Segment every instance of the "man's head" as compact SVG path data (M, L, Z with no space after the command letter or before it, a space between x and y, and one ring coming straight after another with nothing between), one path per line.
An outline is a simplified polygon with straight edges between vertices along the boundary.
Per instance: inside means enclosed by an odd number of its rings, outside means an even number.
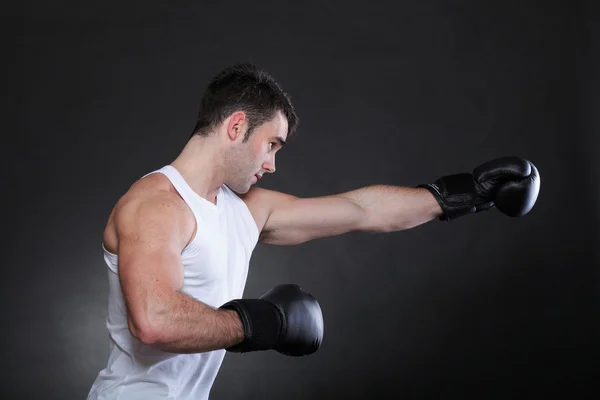
M209 138L215 137L221 145L223 160L222 170L226 184L237 193L246 193L257 180L255 176L261 176L266 172L275 173L275 154L295 131L298 120L288 95L282 90L272 76L253 65L245 63L234 65L222 71L212 80L203 96L197 122L192 137L197 136Z
M298 118L291 103L289 96L281 89L279 85L271 75L256 66L249 63L239 63L222 70L210 83L203 96L195 127L192 135L208 136L214 132L215 128L236 111L243 111L246 116L248 126L245 134L244 141L248 140L255 128L274 118L278 110L286 118L288 126L288 137L292 136L296 129L298 122Z

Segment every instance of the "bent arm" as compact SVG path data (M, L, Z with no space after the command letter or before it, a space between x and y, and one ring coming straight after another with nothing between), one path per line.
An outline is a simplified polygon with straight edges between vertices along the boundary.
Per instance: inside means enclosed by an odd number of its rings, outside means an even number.
M228 348L241 342L244 338L243 326L237 313L232 310L217 310L181 292L174 292L170 296L163 298L162 304L155 308L153 317L155 325L150 331L142 333L138 339L145 344L152 345L161 350L174 353L197 353Z
M293 245L319 238L337 235L353 231L374 232L389 232L409 229L427 222L441 215L441 207L427 189L385 185L374 185L336 195L305 199L262 189L248 198L250 205L259 210L254 212L257 217L264 216L264 226L261 233L261 243L277 245ZM260 204L268 204L268 210L261 212Z
M119 276L127 307L129 328L132 335L145 344L154 346L165 351L179 353L196 353L229 347L242 341L244 337L243 326L236 311L218 310L181 292L183 284L183 268L180 257L182 250L189 241L195 226L191 212L175 194L164 193L142 200L131 201L118 208L115 216L119 245Z

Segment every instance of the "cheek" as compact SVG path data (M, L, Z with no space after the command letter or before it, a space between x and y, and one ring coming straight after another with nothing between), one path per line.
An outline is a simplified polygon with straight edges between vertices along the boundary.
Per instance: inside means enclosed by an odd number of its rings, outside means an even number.
M256 154L258 158L260 158L263 160L269 157L269 144L261 146L258 150Z
M252 151L254 156L257 157L263 154L267 151L267 146L260 142L253 146Z

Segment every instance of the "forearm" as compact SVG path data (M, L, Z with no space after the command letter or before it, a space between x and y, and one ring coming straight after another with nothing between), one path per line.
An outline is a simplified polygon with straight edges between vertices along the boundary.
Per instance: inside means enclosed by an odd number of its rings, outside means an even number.
M384 185L374 185L347 192L343 196L353 201L366 211L361 230L371 232L389 232L409 229L427 222L440 216L442 211L438 203L431 193L425 189L408 187Z
M231 310L217 310L181 292L174 292L167 300L163 299L159 305L155 305L152 315L152 333L148 341L152 345L164 351L176 353L196 353L228 348L244 340L244 332L242 323L237 313Z

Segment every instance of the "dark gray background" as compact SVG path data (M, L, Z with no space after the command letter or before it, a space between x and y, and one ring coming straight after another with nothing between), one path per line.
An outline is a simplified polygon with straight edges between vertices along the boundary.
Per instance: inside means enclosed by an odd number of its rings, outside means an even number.
M174 160L188 138L205 85L221 68L238 61L252 61L271 72L291 95L301 121L299 133L278 155L278 172L259 185L300 196L328 195L376 183L413 186L450 173L469 171L481 162L503 155L519 155L534 162L542 175L538 205L525 218L511 219L495 211L444 223L435 221L408 231L386 234L352 233L292 247L258 246L252 258L245 296L254 298L280 282L296 282L319 299L325 316L325 337L322 348L313 356L293 360L273 352L227 355L212 391L212 399L311 399L348 398L381 399L488 399L535 398L555 394L574 399L593 387L599 376L599 180L600 78L597 19L590 2L525 1L317 2L272 1L252 2L182 1L170 6L159 2L22 1L19 9L5 8L2 14L5 63L3 172L5 208L3 296L2 304L4 345L0 391L11 398L83 399L108 356L108 338L106 329L107 279L101 251L101 231L113 205L135 179Z

